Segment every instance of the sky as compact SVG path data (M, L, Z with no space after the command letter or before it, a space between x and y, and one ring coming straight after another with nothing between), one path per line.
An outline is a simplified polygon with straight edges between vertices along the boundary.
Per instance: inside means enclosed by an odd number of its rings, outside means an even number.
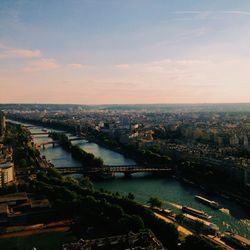
M65 103L88 104L130 104L153 103L235 103L250 102L250 0L244 0L57 0L0 0L0 103Z

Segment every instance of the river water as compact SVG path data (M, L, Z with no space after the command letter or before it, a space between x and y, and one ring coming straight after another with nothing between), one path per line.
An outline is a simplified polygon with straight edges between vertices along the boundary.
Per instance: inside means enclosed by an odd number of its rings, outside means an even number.
M211 221L219 226L221 231L229 230L244 236L250 238L250 215L239 205L233 201L217 196L210 196L202 190L183 184L176 180L171 178L153 178L145 174L136 174L128 179L121 175L116 176L116 179L100 181L95 183L96 188L102 188L109 191L118 192L125 195L130 192L134 193L137 201L145 204L151 196L155 196L159 198L163 201L163 207L171 209L177 212L179 211L179 205L186 205L204 211L213 217ZM73 141L77 145L88 152L92 153L96 156L101 157L106 165L131 165L136 163L131 159L129 159L120 154L94 143L89 142L86 140ZM59 146L46 145L45 149L41 148L41 155L43 155L57 167L63 167L80 166L81 164L72 158L70 154L64 150ZM199 203L194 198L195 195L200 195L219 202L225 209L224 211L214 210L209 207ZM52 140L45 135L38 135L33 137L36 144ZM45 129L50 130L50 129L38 127L30 128L32 133L41 132ZM68 136L73 137L70 133Z

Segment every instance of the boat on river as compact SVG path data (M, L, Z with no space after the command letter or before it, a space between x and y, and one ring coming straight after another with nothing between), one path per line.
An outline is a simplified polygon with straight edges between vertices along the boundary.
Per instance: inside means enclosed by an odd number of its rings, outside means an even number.
M210 219L213 217L211 216L210 216L206 213L203 211L199 210L189 207L186 206L182 206L182 211L185 213L192 214L190 215L196 216L203 219Z
M205 220L198 218L195 216L188 214L183 214L183 219L182 223L188 227L189 227L195 231L197 232L197 230L202 230L202 234L215 235L217 235L219 232L219 227L215 224ZM200 228L200 225L202 225L202 228Z
M233 247L237 247L237 249L244 249L249 250L250 248L250 240L245 237L242 236L229 231L225 231L224 234L223 236L222 234L222 238L226 243L231 244L232 244Z
M214 201L209 200L201 196L197 196L196 194L195 199L196 200L201 203L209 206L214 209L220 209L221 207L219 203Z

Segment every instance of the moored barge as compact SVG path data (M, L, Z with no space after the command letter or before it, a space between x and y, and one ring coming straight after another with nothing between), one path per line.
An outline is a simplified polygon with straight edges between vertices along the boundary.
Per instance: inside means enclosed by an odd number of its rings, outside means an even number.
M189 207L185 206L182 206L182 211L185 213L187 213L198 217L204 219L210 219L213 217L211 216L210 216L206 213L202 211Z

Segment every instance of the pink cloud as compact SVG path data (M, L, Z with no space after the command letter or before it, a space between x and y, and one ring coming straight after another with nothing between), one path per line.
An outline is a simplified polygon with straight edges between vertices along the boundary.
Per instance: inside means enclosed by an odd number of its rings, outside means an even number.
M128 64L118 64L114 66L118 67L117 68L123 69L127 69L131 66Z
M2 51L0 53L0 59L15 58L38 58L42 56L42 53L38 50L19 49L12 49L1 46L2 47L0 47Z
M84 67L84 65L82 64L75 63L71 64L68 64L69 67L73 69L79 69Z
M50 58L41 58L41 59L29 62L27 66L24 69L24 71L37 71L50 70L59 68L61 66L54 60L56 59Z

